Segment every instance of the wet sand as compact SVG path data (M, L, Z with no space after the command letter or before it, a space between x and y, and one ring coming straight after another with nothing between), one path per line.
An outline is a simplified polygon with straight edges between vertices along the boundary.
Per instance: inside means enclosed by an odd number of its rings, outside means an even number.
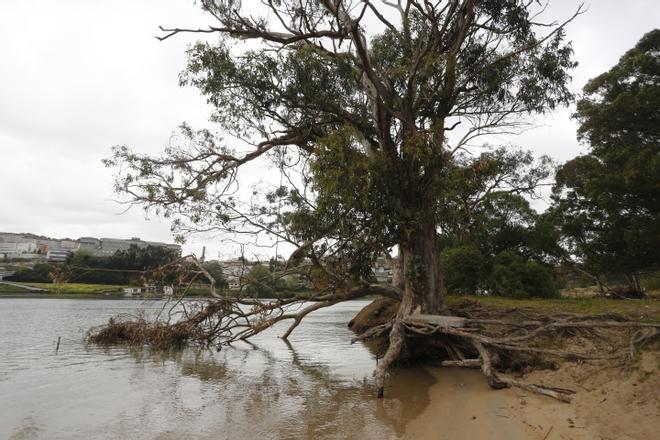
M522 390L511 389L497 390L490 389L480 371L455 368L428 368L427 371L438 381L429 388L430 403L420 415L407 425L403 438L419 440L430 439L436 440L487 439L491 440L570 439L574 440L599 438L575 415L575 407L543 396L537 396Z

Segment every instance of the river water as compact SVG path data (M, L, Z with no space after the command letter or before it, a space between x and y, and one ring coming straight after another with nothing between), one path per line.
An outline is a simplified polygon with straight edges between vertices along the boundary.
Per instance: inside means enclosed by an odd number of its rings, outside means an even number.
M280 326L258 335L251 344L243 343L215 352L193 349L175 352L165 352L125 347L105 348L84 344L84 334L90 327L104 323L112 316L144 310L147 314L161 308L163 303L158 301L0 298L0 439L87 439L91 438L152 439L206 438L235 439L311 439L337 438L384 439L401 437L407 423L422 412L428 401L426 389L435 380L421 369L400 369L388 384L388 399L376 400L372 375L376 360L368 348L360 343L350 344L351 333L345 324L368 302L353 301L320 310L308 316L286 342L279 338L285 327ZM62 338L59 352L55 351L58 335Z

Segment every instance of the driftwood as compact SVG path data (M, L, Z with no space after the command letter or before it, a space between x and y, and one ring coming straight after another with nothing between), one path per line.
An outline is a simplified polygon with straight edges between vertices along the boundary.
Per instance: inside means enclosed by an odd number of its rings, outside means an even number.
M454 316L435 315L425 314L412 314L407 318L406 322L417 323L430 324L437 325L445 327L458 327L456 328L464 327L467 320L466 318Z
M480 359L467 359L463 360L449 360L441 361L440 365L444 367L451 367L474 368L481 368L482 363Z

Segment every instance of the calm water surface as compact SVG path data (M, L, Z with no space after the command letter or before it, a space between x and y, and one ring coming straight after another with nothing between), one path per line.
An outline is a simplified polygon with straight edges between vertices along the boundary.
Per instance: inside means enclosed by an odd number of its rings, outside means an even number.
M260 335L249 344L240 344L217 353L190 349L182 352L162 352L124 347L103 348L84 344L84 334L92 326L104 323L111 316L144 310L148 313L161 308L163 303L155 301L113 300L21 299L0 299L0 439L79 439L98 438L149 439L210 438L235 439L363 438L384 439L400 437L407 422L419 414L427 403L426 389L434 380L421 369L400 370L390 382L388 400L374 400L372 372L375 366L374 355L362 343L350 344L351 333L345 325L367 302L355 301L320 310L308 316L292 335L289 344L278 338L285 327L274 328ZM58 335L62 338L59 353L54 353Z

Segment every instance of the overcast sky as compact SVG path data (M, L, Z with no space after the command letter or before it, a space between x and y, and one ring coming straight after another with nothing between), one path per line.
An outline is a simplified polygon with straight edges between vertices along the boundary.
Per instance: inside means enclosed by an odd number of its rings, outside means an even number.
M181 122L186 121L197 127L206 126L209 109L195 89L178 87L178 75L185 65L185 48L195 37L183 36L159 42L154 38L159 26L202 26L211 22L190 0L0 0L0 232L30 232L61 238L87 236L126 238L133 237L156 241L172 241L167 221L146 217L138 208L122 214L123 207L113 201L112 171L104 168L100 160L109 156L111 146L124 143L141 152L159 152L164 148L171 134ZM578 92L588 79L608 69L647 32L660 24L660 8L653 0L595 0L587 4L589 10L568 27L568 38L573 41L576 60L581 64L574 72L573 89ZM565 161L584 151L575 138L575 124L569 117L572 109L564 109L539 120L539 127L515 139L517 145ZM206 238L190 239L184 250L198 252L205 243L211 255L232 256L233 250L216 239ZM554 0L547 16L559 19L569 16L579 3L571 0Z

